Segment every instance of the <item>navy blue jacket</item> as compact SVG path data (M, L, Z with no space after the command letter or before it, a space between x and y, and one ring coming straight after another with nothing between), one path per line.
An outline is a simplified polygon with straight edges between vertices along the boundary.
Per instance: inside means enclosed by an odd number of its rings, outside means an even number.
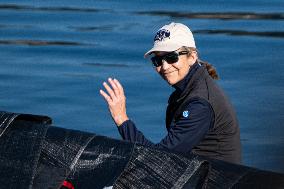
M139 143L147 146L173 150L179 152L187 153L202 140L207 133L209 129L213 127L214 123L214 114L213 110L211 106L206 100L201 99L197 99L190 102L184 110L183 115L175 124L174 127L172 123L168 129L168 133L159 143L155 144L149 140L144 136L142 132L137 129L133 121L128 120L118 127L119 132L123 139L135 143ZM195 72L200 68L200 64L196 63L190 68L190 70L186 77L173 86L176 90L181 93L183 91Z

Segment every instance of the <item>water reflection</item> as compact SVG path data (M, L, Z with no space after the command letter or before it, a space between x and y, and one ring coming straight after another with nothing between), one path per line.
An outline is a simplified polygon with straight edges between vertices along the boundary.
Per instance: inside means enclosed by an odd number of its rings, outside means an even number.
M64 74L60 74L66 77L75 78L79 78L83 79L88 78L92 78L96 76L94 75L82 73L62 73Z
M93 12L106 11L110 11L112 10L106 9L102 9L88 8L84 8L66 7L37 7L24 5L10 4L0 4L0 10L26 10L31 11L29 10L36 11L62 11L79 12Z
M222 19L226 20L239 19L257 20L259 19L264 20L262 19L268 20L266 19L273 20L283 20L284 18L284 14L280 13L263 13L243 12L213 12L185 13L181 12L161 11L144 11L142 12L136 12L136 14L146 15L161 16L166 16L178 18L182 18L201 19Z
M89 66L104 67L130 67L130 65L124 64L107 64L103 63L105 64L101 63L84 63L81 65ZM134 66L137 67L137 65Z
M284 32L270 31L253 31L235 30L195 30L194 33L205 34L224 34L240 36L262 36L269 37L284 38Z
M17 28L35 28L31 25L12 25L4 24L0 24L0 29L14 28L12 29Z
M71 46L76 46L89 45L91 44L86 44L77 42L59 41L49 41L31 40L0 40L0 44L5 45L21 45L38 46L45 46L54 45Z
M77 31L83 32L98 31L110 31L115 30L113 29L117 26L113 25L108 25L104 26L95 26L81 27L71 26L67 28L73 29Z

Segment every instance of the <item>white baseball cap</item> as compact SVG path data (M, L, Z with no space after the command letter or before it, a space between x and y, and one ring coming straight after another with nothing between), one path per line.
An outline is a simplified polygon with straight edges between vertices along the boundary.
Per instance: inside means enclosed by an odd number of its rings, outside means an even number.
M146 57L156 51L162 51L169 52L174 51L182 47L183 46L188 47L192 47L196 48L195 43L195 41L192 33L190 29L185 25L180 23L176 23L172 22L171 24L165 25L157 31L157 32L154 38L154 45L152 49L145 53L144 57Z

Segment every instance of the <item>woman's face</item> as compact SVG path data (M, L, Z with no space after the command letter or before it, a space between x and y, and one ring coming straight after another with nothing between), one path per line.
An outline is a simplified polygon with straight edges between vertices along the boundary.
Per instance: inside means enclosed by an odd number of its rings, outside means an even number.
M160 74L163 79L167 81L170 85L173 85L180 81L188 74L190 66L194 64L196 62L197 58L197 53L194 51L190 53L190 55L184 54L186 55L179 55L179 58L177 62L175 63L170 64L165 60L163 60L163 64L161 66L157 67L156 66L156 71ZM159 51L161 52L154 52L155 56L162 56L170 52L165 52ZM175 52L179 52L182 50L178 50Z

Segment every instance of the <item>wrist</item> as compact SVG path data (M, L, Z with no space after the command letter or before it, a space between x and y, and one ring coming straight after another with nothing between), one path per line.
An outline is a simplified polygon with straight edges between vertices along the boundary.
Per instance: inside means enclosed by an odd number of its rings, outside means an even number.
M125 121L129 120L128 116L126 115L124 116L117 116L114 121L115 121L115 123L118 127L122 125Z

